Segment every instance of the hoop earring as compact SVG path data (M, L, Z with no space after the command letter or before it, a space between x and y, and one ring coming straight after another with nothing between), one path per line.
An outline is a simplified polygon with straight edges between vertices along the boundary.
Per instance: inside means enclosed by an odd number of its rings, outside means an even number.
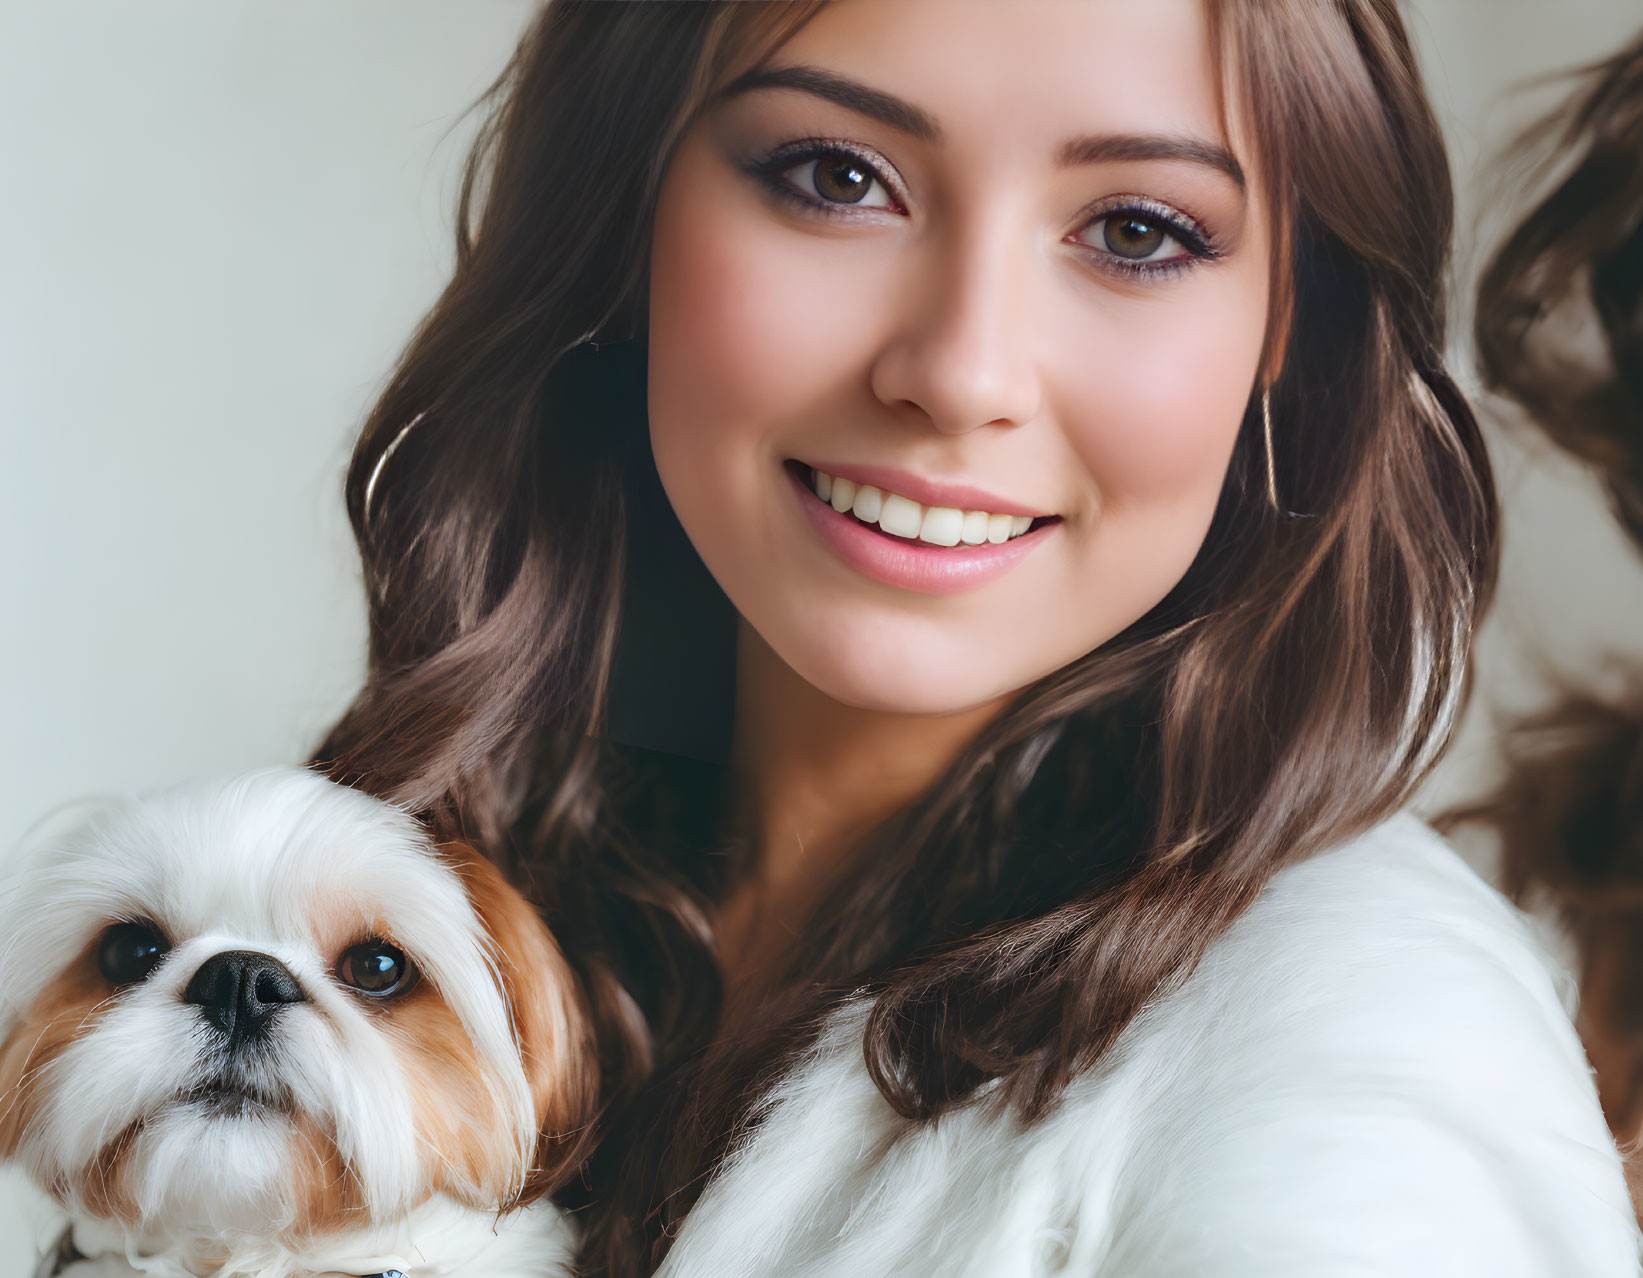
M1285 513L1278 497L1276 479L1275 459L1269 389L1263 389L1261 397L1261 406L1265 451L1266 480L1268 501L1274 512L1280 514Z
M1280 501L1277 488L1274 442L1269 389L1264 389L1261 398L1261 407L1265 453L1266 484L1268 501L1274 513L1286 520L1310 519L1315 516L1287 509Z
M419 412L398 431L393 439L375 461L366 483L361 503L362 522L367 537L371 536L374 494L380 477L388 461L413 429L423 420L425 413Z
M386 465L407 437L424 419L426 415L426 410L417 413L397 431L394 437L378 456L367 479L361 501L362 521L367 537L371 532L375 490ZM597 352L602 344L594 340L598 330L592 330L561 349L555 359L561 358L570 351L585 346ZM607 341L604 345L608 346L616 343Z

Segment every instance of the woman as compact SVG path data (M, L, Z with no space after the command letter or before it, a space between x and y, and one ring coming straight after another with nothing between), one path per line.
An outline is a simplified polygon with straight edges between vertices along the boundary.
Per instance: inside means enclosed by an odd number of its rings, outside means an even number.
M320 753L331 772L470 832L527 873L585 981L604 1034L608 1119L584 1186L588 1267L599 1273L1618 1274L1635 1271L1638 1239L1584 1062L1546 971L1511 914L1416 823L1391 817L1440 751L1454 715L1469 633L1493 575L1494 495L1474 421L1442 367L1441 283L1451 212L1442 149L1391 0L1321 5L846 2L834 5L554 4L524 39L465 188L457 272L364 429L348 488L373 606L370 680Z

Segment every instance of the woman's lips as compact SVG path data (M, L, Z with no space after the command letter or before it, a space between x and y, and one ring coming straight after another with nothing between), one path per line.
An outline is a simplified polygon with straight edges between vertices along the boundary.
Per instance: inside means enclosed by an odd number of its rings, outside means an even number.
M836 477L846 478L859 486L870 485L886 492L898 493L925 506L945 507L1037 518L1049 518L1047 512L1035 510L973 486L928 480L899 469L879 466L810 462L801 464Z
M946 547L893 536L821 501L806 481L807 468L793 463L782 467L792 493L802 511L824 541L845 562L871 580L921 593L940 595L964 593L1001 577L1043 542L1056 525L1050 522L1003 543Z

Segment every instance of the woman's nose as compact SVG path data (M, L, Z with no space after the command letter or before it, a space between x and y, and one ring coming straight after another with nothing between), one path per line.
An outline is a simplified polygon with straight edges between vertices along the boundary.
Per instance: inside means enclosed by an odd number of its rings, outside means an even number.
M973 235L965 243L934 247L899 300L871 371L872 391L881 402L905 414L914 414L946 434L961 434L985 425L1020 425L1038 414L1042 391L1034 341L1030 294L1033 271L1025 250L1005 234Z

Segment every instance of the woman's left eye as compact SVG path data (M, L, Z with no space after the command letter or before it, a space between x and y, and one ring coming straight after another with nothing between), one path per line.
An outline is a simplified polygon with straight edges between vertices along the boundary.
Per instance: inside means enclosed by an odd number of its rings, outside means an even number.
M1194 260L1215 256L1207 237L1194 227L1150 209L1126 206L1107 210L1084 226L1068 240L1094 251L1107 265L1118 269L1142 272L1183 267Z

